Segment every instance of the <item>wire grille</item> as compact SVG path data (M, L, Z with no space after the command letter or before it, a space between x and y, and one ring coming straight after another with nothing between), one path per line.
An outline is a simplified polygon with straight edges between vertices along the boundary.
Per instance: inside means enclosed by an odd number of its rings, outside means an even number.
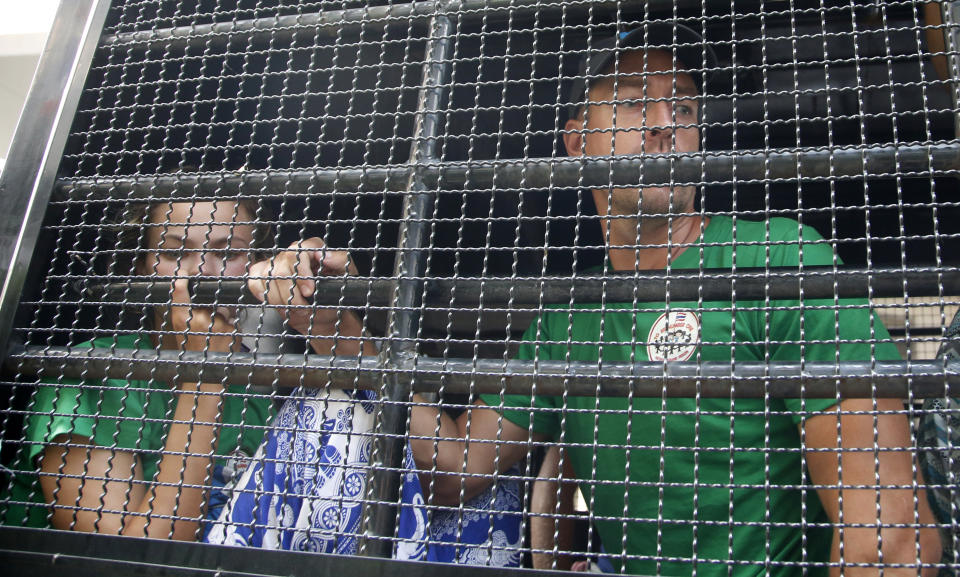
M957 3L805 1L601 2L469 0L413 3L114 0L79 100L11 333L0 403L5 473L0 499L3 524L233 545L501 566L594 569L634 574L791 574L878 570L953 574L956 567L955 364L958 251Z

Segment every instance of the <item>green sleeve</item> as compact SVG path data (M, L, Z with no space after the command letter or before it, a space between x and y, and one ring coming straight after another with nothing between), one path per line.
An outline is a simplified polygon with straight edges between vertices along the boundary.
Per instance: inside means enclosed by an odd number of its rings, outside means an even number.
M867 298L852 299L805 299L801 301L774 301L770 321L771 361L796 361L802 359L808 361L899 360L900 356L887 331L877 316L871 312ZM780 235L774 239L785 243L773 245L777 248L771 251L771 266L798 267L800 259L798 225L793 221L787 221L792 223L792 232L789 225L782 227ZM828 243L816 242L823 238L811 227L802 227L804 266L832 265L834 261L833 249ZM821 411L835 405L835 399L812 399L786 399L785 403L797 423L802 418L800 411Z
M496 409L509 421L527 430L532 426L533 432L547 435L554 439L559 435L560 425L557 413L553 409L557 408L556 398L551 396L505 395L489 394L480 395L484 403ZM520 360L554 360L551 355L554 345L539 344L546 340L556 340L551 337L549 314L544 314L532 322L523 335L516 358Z
M80 381L64 379L58 383L37 383L29 409L30 413L25 424L24 442L17 457L12 483L2 490L1 498L8 502L6 507L0 507L0 524L33 527L48 527L49 510L44 501L38 479L38 466L37 459L47 445L58 436L73 434L89 438L94 438L95 420L92 416L96 408L96 404L86 388L81 388Z
M154 418L165 415L167 394L152 395L143 389L149 387L145 381L128 381L120 379L85 380L61 378L54 381L38 383L26 424L25 439L29 444L26 450L27 462L32 464L45 446L61 435L75 435L90 438L95 445L111 448L144 449L150 450L159 440L152 442L159 425L144 419L151 405ZM82 343L77 348L98 347L114 347L124 349L139 349L140 339L136 335L121 334Z
M96 411L96 406L87 389L81 387L81 380L65 379L58 383L38 383L32 411L27 423L26 439L29 444L27 450L28 462L32 463L43 450L44 446L60 435L76 435L92 438Z
M148 401L143 391L138 390L137 382L131 383L122 380L90 381L83 382L71 379L64 379L58 383L38 383L31 415L27 422L26 438L29 445L27 452L28 462L32 463L43 450L44 446L61 435L75 435L90 438L93 444L104 447L133 449L153 447L140 447L141 436L150 436L143 430L144 424L143 419Z

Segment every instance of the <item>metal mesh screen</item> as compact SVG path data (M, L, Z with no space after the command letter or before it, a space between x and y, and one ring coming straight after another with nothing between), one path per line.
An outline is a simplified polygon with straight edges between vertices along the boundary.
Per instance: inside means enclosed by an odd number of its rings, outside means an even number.
M957 196L958 3L836 1L610 2L471 0L405 3L257 0L112 1L75 110L53 128L69 130L30 264L7 272L27 279L6 316L13 318L0 396L4 473L0 507L2 524L277 549L474 564L673 575L812 574L893 571L953 574L957 565L955 352L960 214Z

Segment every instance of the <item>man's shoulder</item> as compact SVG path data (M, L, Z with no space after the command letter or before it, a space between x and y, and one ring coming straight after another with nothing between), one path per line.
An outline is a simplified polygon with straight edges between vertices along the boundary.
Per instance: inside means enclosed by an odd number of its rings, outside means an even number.
M766 219L733 219L724 215L711 219L710 226L713 230L703 238L709 253L719 255L713 262L722 262L726 267L732 259L741 267L795 266L799 263L801 252L806 265L832 263L832 246L826 242L816 229L792 218L782 217L773 217Z
M736 239L740 242L757 242L770 245L771 250L784 246L796 248L799 244L820 243L824 237L813 227L791 218L783 217L773 217L763 220L756 220L738 219L733 226L736 230Z
M737 218L735 221L726 215L719 215L711 218L711 228L716 227L716 233L725 236L733 236L739 241L759 241L818 240L822 237L815 229L792 218L782 217L773 217L766 219L755 219Z
M773 217L768 220L771 240L780 240L778 241L791 240L801 242L819 241L824 237L812 226L804 224L797 220L791 218L781 217Z

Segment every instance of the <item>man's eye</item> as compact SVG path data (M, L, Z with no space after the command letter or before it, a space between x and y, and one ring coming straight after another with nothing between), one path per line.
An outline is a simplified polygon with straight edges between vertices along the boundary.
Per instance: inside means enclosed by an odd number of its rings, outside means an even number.
M696 111L694 107L690 105L683 104L679 104L676 109L677 115L679 116L690 117L696 115Z

